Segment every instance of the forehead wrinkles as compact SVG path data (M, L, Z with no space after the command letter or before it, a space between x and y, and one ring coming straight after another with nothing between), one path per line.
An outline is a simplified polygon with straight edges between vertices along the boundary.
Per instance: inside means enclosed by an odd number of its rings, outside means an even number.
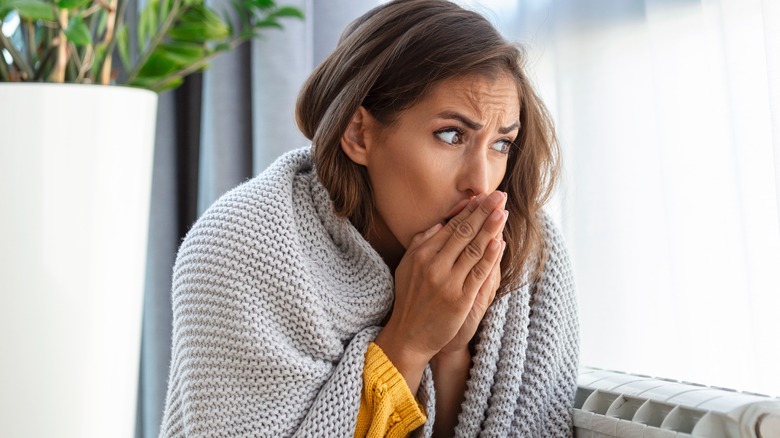
M467 105L474 113L481 123L494 121L502 126L509 125L519 118L519 95L514 80L503 74L494 80L479 76L466 80L462 80L453 88L457 91L451 95L458 101ZM511 115L517 110L517 117ZM496 116L497 120L490 120Z

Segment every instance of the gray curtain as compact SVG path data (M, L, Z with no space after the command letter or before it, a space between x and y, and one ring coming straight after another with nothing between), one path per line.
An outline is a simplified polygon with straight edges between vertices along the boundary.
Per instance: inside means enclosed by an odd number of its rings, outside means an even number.
M259 173L283 152L307 145L307 141L298 131L294 122L294 105L299 88L313 68L332 51L343 28L352 20L375 5L379 1L341 0L281 0L277 3L299 6L307 17L304 21L286 20L284 31L269 30L260 38L216 59L205 73L189 77L181 88L161 95L159 103L149 234L143 322L143 334L138 394L136 437L157 437L163 413L170 356L171 334L171 276L177 248L190 226L205 209L222 194L239 183Z

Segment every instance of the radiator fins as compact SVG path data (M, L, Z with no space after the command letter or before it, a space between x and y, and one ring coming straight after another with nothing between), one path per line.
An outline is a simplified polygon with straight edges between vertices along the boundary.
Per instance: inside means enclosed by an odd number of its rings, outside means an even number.
M694 437L719 438L780 438L780 399L758 394L744 393L727 389L584 367L580 372L574 406L573 418L576 438L624 437L629 438L671 438Z

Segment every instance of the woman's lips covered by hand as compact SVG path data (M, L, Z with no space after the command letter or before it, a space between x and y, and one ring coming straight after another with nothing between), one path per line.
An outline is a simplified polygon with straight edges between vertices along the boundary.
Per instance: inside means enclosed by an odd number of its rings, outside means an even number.
M446 224L450 220L461 212L468 204L471 198L465 198L458 202L443 220L441 224Z

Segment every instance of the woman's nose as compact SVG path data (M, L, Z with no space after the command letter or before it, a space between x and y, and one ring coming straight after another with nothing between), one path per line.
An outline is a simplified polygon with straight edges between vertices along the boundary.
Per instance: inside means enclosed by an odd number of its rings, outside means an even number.
M458 190L467 193L471 196L475 196L481 193L485 193L490 189L489 176L489 168L486 154L481 151L474 151L476 152L464 155L458 174Z

